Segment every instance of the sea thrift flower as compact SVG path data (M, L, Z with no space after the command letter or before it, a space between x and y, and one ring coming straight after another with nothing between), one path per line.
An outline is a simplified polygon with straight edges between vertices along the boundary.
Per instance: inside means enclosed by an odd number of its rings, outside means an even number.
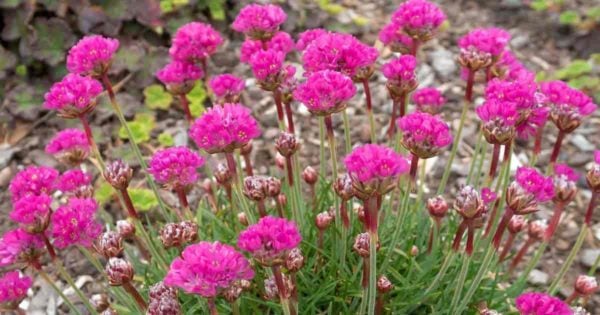
M91 36L86 36L79 40L79 42L70 49L67 56L66 65L69 72L82 75L89 75L97 77L100 77L105 74L110 66L113 57L119 46L119 41L116 39L108 38L98 35L89 35Z
M121 160L116 160L107 164L103 175L106 181L117 190L121 191L126 189L128 187L132 177L133 177L133 169L126 163Z
M75 166L80 164L89 156L90 150L90 146L85 134L82 130L72 128L61 130L56 134L45 147L45 152L54 156L62 162L71 166Z
M27 296L27 291L32 287L32 280L30 277L21 275L19 271L12 271L6 273L0 277L0 309L7 311L17 309L22 300Z
M285 21L287 17L286 13L278 6L269 4L265 5L254 4L250 4L241 9L233 23L232 27L235 31L243 33L251 39L264 41L268 40L276 34L280 27Z
M198 173L197 169L201 167L205 163L205 159L196 153L184 146L178 146L164 149L157 151L152 157L149 164L149 171L157 182L165 186L166 188L176 190L183 189L192 185L198 180Z
M240 48L240 61L244 63L249 63L253 55L257 52L264 50L268 50L279 51L285 55L294 49L294 41L288 33L279 31L271 39L265 42L258 40L246 39L242 44ZM263 43L266 43L266 49L263 49Z
M402 29L414 39L423 42L430 40L435 34L440 26L446 19L444 12L435 4L426 0L410 0L401 4L392 16L392 22L402 26Z
M546 96L546 100L550 108L550 119L562 133L569 133L576 129L580 125L583 118L590 115L595 111L597 106L590 97L581 91L572 88L562 81L543 82L540 87L542 93Z
M413 38L402 32L402 25L392 22L385 25L381 30L378 37L381 42L385 45L389 47L392 51L403 54L409 54L413 48L414 43Z
M0 267L16 264L30 264L34 266L39 265L38 259L41 255L44 247L44 241L39 235L27 233L24 229L18 228L4 233L0 239Z
M393 99L404 97L410 92L414 90L417 86L417 83L415 71L417 62L415 57L410 55L403 55L398 58L392 60L382 66L382 72L388 80L386 86Z
M259 220L256 224L250 226L245 230L240 233L237 244L240 249L250 252L255 259L261 264L266 266L270 266L282 264L287 256L290 250L294 249L300 242L302 238L297 227L296 223L282 218L278 218L270 216L265 216Z
M299 85L294 92L294 98L304 104L312 114L322 116L326 116L344 110L348 102L356 93L356 89L351 79L344 75L338 72L327 70L323 70L311 74L305 82Z
M44 96L44 107L47 109L56 110L59 116L66 118L78 118L93 110L96 105L96 98L103 90L102 85L97 81L89 77L86 77L71 73L67 75L60 81L54 84Z
M474 71L488 67L498 61L510 40L510 34L505 30L497 28L477 28L467 34L459 39L458 44L461 50L459 58L459 63L464 67Z
M56 188L64 193L72 193L77 192L81 188L85 186L89 186L91 183L92 177L85 172L79 169L73 169L65 172L60 176L56 183Z
M517 297L515 301L517 309L521 315L571 315L573 314L568 305L559 299L543 293L531 292L524 293Z
M188 93L193 89L195 82L204 75L203 70L194 64L186 61L182 61L174 60L165 66L156 73L156 77L164 84L169 92L174 95L184 95Z
M21 228L32 234L44 232L48 226L50 218L52 198L45 194L39 195L27 195L15 202L12 212L10 214L10 218L14 221L20 224Z
M302 179L308 184L312 186L315 185L318 179L318 174L316 170L310 166L307 166L303 171L301 174Z
M108 261L106 265L105 270L108 281L111 286L121 286L125 284L130 282L133 278L134 274L134 269L131 263L121 258L115 257L111 257Z
M257 138L260 134L260 130L257 122L251 115L251 110L240 104L225 104L222 106L214 107L208 110L194 122L190 129L190 137L194 140L198 147L210 153L225 152L231 152L245 145L252 139Z
M430 87L428 88L422 88L417 90L411 94L411 98L412 102L416 105L417 110L423 112L435 115L440 113L442 107L447 101L438 89Z
M250 65L254 75L258 81L262 89L269 91L274 91L281 83L285 81L288 76L293 76L295 72L295 67L284 67L285 53L275 50L270 49L268 50L262 50L253 54L250 60ZM291 75L289 71L292 71Z
M113 231L108 231L101 234L94 245L95 250L100 254L106 258L117 257L121 255L123 251L123 236L119 232Z
M516 133L515 124L518 118L518 114L515 103L493 99L489 99L476 109L477 114L482 121L483 121L482 130L487 142L496 145L506 145L512 142Z
M98 206L95 200L90 198L71 198L66 205L61 206L54 213L51 218L52 226L51 234L54 239L54 245L59 248L66 248L72 245L80 245L86 247L92 246L93 242L102 231L102 225L96 221L95 216Z
M516 57L510 50L505 50L502 54L499 61L494 64L491 68L491 73L493 76L502 80L513 81L518 79L525 73L529 71L526 68Z
M468 255L472 255L473 249L474 237L475 229L482 227L486 217L487 208L480 195L479 192L470 186L464 186L457 195L454 204L454 208L463 219L459 226L454 238L453 247L454 251L458 251L463 234L467 231L467 241L465 251Z
M285 266L288 271L291 272L297 272L304 266L305 258L302 254L301 250L297 247L296 247L289 252L285 262Z
M414 155L422 159L426 159L439 154L442 150L452 142L452 137L449 126L442 120L438 116L434 116L427 113L418 112L414 112L397 120L398 127L403 133L402 144Z
M481 196L485 204L488 205L495 201L496 201L497 197L498 197L496 193L491 189L487 187L485 187L481 189Z
M598 283L595 277L593 277L585 275L581 275L576 278L575 285L574 284L575 292L579 295L585 297L587 297L595 293L599 288Z
M11 181L9 188L11 195L11 199L14 203L21 198L28 195L38 195L45 194L50 195L54 192L55 186L55 182L59 175L58 171L53 168L42 166L29 166L16 174Z
M575 196L577 191L577 182L579 178L579 175L576 171L565 164L554 164L554 174L553 178L555 194L553 200L556 204L562 202L567 203L571 201Z
M324 29L318 28L314 28L316 29L310 29L303 32L299 34L299 38L296 42L296 44L295 48L299 51L303 51L316 39L323 35L328 34L328 31Z
M217 99L217 102L221 104L226 103L235 103L239 101L241 93L242 93L245 87L245 83L244 80L238 77L231 74L222 74L213 77L209 82L209 86L211 90L214 94Z
M198 225L190 221L184 221L176 223L168 223L160 230L159 235L160 239L162 243L165 248L178 247L197 241L198 237Z
M194 63L202 62L216 52L218 46L222 44L223 40L218 32L209 25L201 22L190 22L180 27L176 32L172 39L172 44L168 54L175 60Z
M228 245L217 242L208 242L204 241L186 247L180 255L171 264L169 271L164 279L164 283L167 285L181 288L187 293L200 295L209 298L213 298L230 286L236 281L241 280L249 280L254 277L254 273L247 259L232 247Z

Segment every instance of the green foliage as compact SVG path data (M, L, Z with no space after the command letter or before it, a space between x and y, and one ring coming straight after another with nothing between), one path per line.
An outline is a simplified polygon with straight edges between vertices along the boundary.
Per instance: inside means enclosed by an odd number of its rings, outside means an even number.
M335 15L339 14L345 10L345 8L341 5L335 3L331 3L330 0L319 0L318 3L319 7L323 10L327 12L328 14Z
M151 138L151 133L155 126L155 118L152 114L144 113L140 113L135 115L134 120L127 123L132 133L135 143L139 143L148 142ZM119 137L123 139L128 139L127 132L122 126L119 130Z
M168 93L162 85L157 84L153 84L145 88L143 92L145 100L145 105L151 109L160 109L165 110L169 108L173 100L172 94Z
M591 65L588 61L584 60L575 60L565 67L557 71L556 75L558 79L572 79L581 75L589 73L592 69Z
M579 15L576 11L568 10L561 13L559 19L560 23L563 24L571 25L575 25L581 21L581 17Z
M174 141L173 136L166 132L161 132L163 133L159 134L158 139L159 143L164 147L170 147L174 145Z
M33 23L33 30L27 33L25 49L23 51L24 54L38 60L44 61L50 65L55 66L64 60L66 49L74 43L75 38L69 26L64 20L56 18L44 19L46 18L36 18Z
M153 192L149 189L141 188L128 188L128 192L136 210L141 211L148 211L153 208L158 207L158 201L155 196Z
M187 97L190 103L189 105L190 111L193 117L197 117L205 111L204 104L205 99L206 101L207 94L202 82L198 81L194 87L187 95Z
M95 188L94 192L94 196L98 203L103 204L109 202L112 198L114 194L114 191L112 186L102 179L100 179L100 184Z
M189 0L160 0L160 7L162 12L165 13L169 13L178 9L188 4L189 4Z

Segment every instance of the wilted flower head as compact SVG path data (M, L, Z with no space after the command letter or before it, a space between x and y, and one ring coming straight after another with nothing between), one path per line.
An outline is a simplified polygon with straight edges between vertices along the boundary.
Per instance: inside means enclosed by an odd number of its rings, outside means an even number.
M559 299L543 293L533 292L527 292L529 293L524 293L517 297L515 301L517 309L521 315L572 315L572 312L568 305Z
M55 188L55 182L59 174L54 168L42 166L28 166L28 167L18 172L13 178L9 186L12 201L14 202L23 197L29 195L39 195L44 194L51 195Z
M474 71L491 66L494 63L500 58L510 40L510 34L505 30L497 28L476 28L464 36L459 39L458 44L461 50L459 58L459 63L464 67Z
M375 194L383 195L393 188L399 176L408 171L409 167L408 163L404 157L386 146L374 144L366 144L356 148L348 155L344 158L344 163L348 172L352 178L354 187L359 198L364 199Z
M440 114L442 106L446 103L446 100L442 94L438 89L431 87L425 87L417 90L411 94L411 101L415 104L418 111L425 112L433 115Z
M121 236L122 237L126 239L131 237L135 235L136 230L135 225L130 222L127 220L118 220L116 223L116 230Z
M442 10L435 4L426 0L410 0L401 4L392 16L392 22L400 25L405 32L415 39L424 42L432 38L441 24L446 20L446 16Z
M300 270L304 265L304 261L305 259L301 251L298 247L297 247L289 251L289 252L285 262L285 266L288 271L291 272L296 272Z
M115 257L111 257L108 261L106 265L105 270L108 280L109 284L112 286L121 286L122 284L130 282L133 278L134 274L134 269L131 263L124 259Z
M79 40L79 42L70 49L67 56L66 65L69 72L82 75L90 75L98 77L104 75L110 66L111 61L115 53L119 47L119 41L116 39L108 38L98 35L89 35L91 36L86 36Z
M296 49L299 51L304 51L309 45L311 43L316 39L319 37L328 33L328 31L324 29L318 28L314 28L316 29L311 29L304 31L303 32L299 34L299 38L296 42Z
M356 88L350 78L338 72L329 70L323 70L311 74L304 83L300 84L293 93L295 99L303 103L312 114L324 116L341 111L346 107L347 103L356 93Z
M429 213L432 217L440 219L446 216L449 207L448 204L444 198L440 195L428 199L427 202L426 206Z
M554 165L554 174L553 178L554 188L555 193L553 199L554 202L563 203L567 203L571 201L575 196L577 191L577 181L579 178L579 174L574 170L565 164L558 163Z
M44 96L44 107L47 109L56 110L59 116L66 118L77 118L93 110L96 104L96 98L103 90L102 85L94 79L71 73L65 76L61 81L54 83L48 92Z
M183 146L178 146L159 150L153 155L149 163L149 171L157 182L163 185L169 189L182 189L194 184L198 179L198 168L205 164L205 159L198 154Z
M27 296L27 291L32 287L32 280L30 277L21 275L19 271L9 271L0 277L0 308L6 311L17 308L23 299Z
M402 29L402 25L399 24L392 21L384 26L381 30L378 37L381 42L385 45L389 47L392 51L403 54L407 54L411 52L411 48L413 47L413 40L410 36L405 34Z
M115 257L119 256L123 251L123 236L119 232L115 231L108 231L101 234L96 241L94 247L98 253L106 258Z
M59 178L56 183L56 188L64 193L75 193L83 187L90 185L92 180L91 176L84 171L79 169L72 169L63 173Z
M518 118L518 114L515 103L493 99L489 99L476 109L477 114L482 121L483 121L482 128L483 133L488 143L504 145L510 143L514 138L516 131L515 124Z
M315 225L316 225L318 229L323 230L327 229L330 226L334 219L334 217L331 212L327 211L323 211L323 212L318 213L315 218Z
M23 264L36 263L44 247L44 243L40 235L31 234L20 228L19 228L5 232L0 241L0 266L6 266L14 264Z
M384 294L392 290L394 286L393 285L389 279L384 275L380 275L378 279L377 280L377 291L380 293Z
M190 221L183 221L176 223L168 223L160 230L159 235L160 239L162 243L165 248L178 247L191 243L195 242L198 238L198 225Z
M211 26L207 24L199 22L190 22L180 27L176 32L172 39L172 45L169 51L170 56L175 60L190 62L195 63L207 58L211 55L215 53L218 47L223 41L219 33Z
M287 18L286 13L278 6L269 4L265 5L254 4L250 4L241 9L233 23L232 27L235 31L243 33L247 36L255 40L268 40L276 33Z
M275 34L272 38L265 42L259 40L247 39L243 42L240 48L240 61L244 63L249 63L253 55L259 51L263 50L263 43L265 43L267 50L271 50L281 52L284 56L288 53L294 49L294 41L288 33L280 31Z
M191 127L189 132L190 136L200 148L210 153L227 152L231 152L245 145L252 139L257 138L260 134L260 130L257 121L252 117L250 109L240 104L225 104L207 110L202 116L197 119Z
M576 292L580 295L583 296L588 296L595 293L598 289L599 288L598 283L595 277L584 275L579 275L576 279L574 287Z
M596 150L594 154L595 158L595 162L587 173L586 176L586 180L588 184L593 191L598 192L600 191L600 150Z
M510 220L507 227L510 233L514 234L518 233L523 230L527 226L527 222L524 216L520 215L514 215Z
M382 66L382 72L388 80L386 86L393 99L403 97L413 90L417 87L417 83L415 71L417 62L415 57L411 55L403 55L390 61Z
M355 194L351 176L348 174L345 174L338 176L333 185L335 191L338 196L343 200L350 200Z
M550 119L562 132L569 133L576 129L580 125L583 118L592 114L596 109L597 105L593 103L593 100L582 91L572 88L562 81L543 82L540 87L542 93L546 96L546 100L550 109Z
M467 185L462 188L457 195L454 204L454 208L463 218L468 219L474 219L484 215L486 211L486 207L478 191L472 187Z
M264 265L277 265L283 263L289 251L295 248L300 242L302 238L297 227L296 223L282 218L278 218L270 216L265 216L259 220L256 224L250 226L245 230L240 233L237 244L240 249L250 252L255 259L260 263Z
M452 137L449 126L440 118L427 113L417 112L412 113L400 118L396 121L398 128L403 131L403 135L402 143L411 153L423 159L429 158L439 154L445 147L452 143Z
M548 227L547 222L544 220L536 220L534 221L530 221L528 225L528 229L527 232L529 237L536 240L540 240L543 239L545 234Z
M103 175L106 181L117 190L122 190L127 188L131 179L133 175L133 169L126 163L121 160L117 160L107 163L106 166L105 171Z
M59 207L53 214L51 218L52 228L51 233L54 239L54 245L58 248L65 248L74 245L80 245L86 247L90 247L94 241L102 231L102 225L96 221L95 217L98 205L94 199L88 198L71 198L66 205Z
M186 94L191 91L194 86L196 80L200 79L204 74L202 69L195 64L190 62L174 60L172 61L162 68L156 73L156 77L164 84L169 92L175 95Z
M90 146L85 133L81 130L73 128L65 129L57 133L50 141L45 148L46 153L51 154L64 163L73 166L79 165L82 162L89 156Z
M364 258L368 258L370 254L370 237L369 233L361 233L356 236L355 241L353 245L353 249L357 252L358 255ZM376 250L379 250L380 244L378 240L377 243Z
M241 94L244 89L245 85L244 80L234 75L230 74L222 74L213 77L209 83L209 87L216 97L219 103L234 103L238 102Z
M278 152L285 157L289 157L293 155L299 148L300 144L294 134L286 132L282 132L276 140L275 142L275 146Z
M161 281L150 287L149 294L149 301L148 306L147 315L178 315L182 314L181 307L177 297L177 292L174 288L167 286Z
M164 283L167 285L181 288L187 293L200 295L206 297L214 297L237 281L242 279L249 280L254 277L254 272L250 267L248 260L231 246L221 243L217 241L212 243L204 241L186 247L181 254L181 256L176 258L171 264L169 271L164 279Z
M244 178L243 187L243 192L246 197L251 200L256 201L261 201L265 199L269 194L268 189L268 185L269 177L260 175L255 175L253 176L248 176Z
M44 193L40 195L29 195L25 196L14 203L13 209L9 217L14 221L20 224L21 228L30 233L40 233L46 230L48 226L50 218L52 198Z

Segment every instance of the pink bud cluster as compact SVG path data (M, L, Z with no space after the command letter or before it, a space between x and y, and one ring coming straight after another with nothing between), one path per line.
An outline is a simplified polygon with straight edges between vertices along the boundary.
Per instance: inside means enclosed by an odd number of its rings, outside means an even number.
M5 233L0 240L0 266L8 266L14 264L26 264L32 262L37 262L38 257L41 255L41 251L44 247L44 243L41 237L37 234L31 234L20 228L12 230Z
M237 244L240 249L251 253L254 258L260 263L266 265L277 265L283 263L286 257L288 252L298 246L302 239L297 226L295 222L289 221L283 218L278 218L270 216L264 216L255 224L250 226L245 230L240 233Z
M77 154L74 152L79 152L84 160L89 154L91 148L84 132L79 129L69 128L60 131L52 138L45 148L46 153L58 156L66 154Z
M571 132L579 126L583 117L591 115L595 111L597 106L589 96L579 90L572 88L562 81L552 81L542 83L540 87L541 91L545 95L547 103L550 109L550 118L558 128L560 130L567 133Z
M152 157L149 164L149 171L157 182L171 189L181 189L190 186L197 182L198 178L198 168L205 164L205 159L196 153L183 146L179 146L158 150Z
M174 60L161 69L156 73L156 77L165 85L178 84L182 84L188 82L192 82L197 80L201 78L204 74L201 68L192 63L184 61Z
M540 315L544 314L561 315L572 315L573 313L567 304L559 299L543 293L534 292L522 293L515 301L517 309L521 315Z
M95 106L95 99L103 90L102 85L97 81L89 77L80 76L71 72L60 81L54 84L44 96L44 107L50 109L58 111L60 115L69 118L74 118L83 115L92 110Z
M298 86L293 94L295 99L303 103L313 114L325 116L343 110L346 106L347 102L356 94L356 88L350 78L338 72L329 70L322 70L311 74L306 81Z
M452 137L449 126L440 118L427 113L418 112L414 112L398 119L397 122L398 127L403 133L403 137L402 144L413 154L424 159L429 158L438 154L447 146L452 143Z
M415 104L418 111L425 112L433 115L441 113L441 108L446 102L446 100L442 94L438 89L431 87L427 87L416 90L411 96L411 101Z
M101 76L108 70L113 56L119 47L119 40L104 37L99 35L84 36L76 45L74 45L69 51L66 62L69 72L82 75Z
M400 175L407 172L410 169L408 163L404 157L386 146L373 144L366 144L356 148L348 155L344 159L344 163L348 172L351 176L353 180L353 185L361 192L368 192L366 190L383 194L389 189L389 185L397 180ZM359 183L362 187L356 187Z
M53 215L51 219L52 225L52 229L51 234L54 239L54 245L58 248L66 248L73 245L80 245L86 247L91 247L94 241L102 231L102 225L96 221L95 216L98 206L95 200L90 198L71 198L66 205L59 207Z
M244 7L239 13L231 26L235 31L243 33L248 37L255 40L268 40L276 33L287 18L286 14L279 6L267 4L267 5L251 4Z

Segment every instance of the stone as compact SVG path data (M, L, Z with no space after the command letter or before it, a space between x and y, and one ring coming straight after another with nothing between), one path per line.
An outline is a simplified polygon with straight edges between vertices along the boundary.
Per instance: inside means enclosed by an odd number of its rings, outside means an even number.
M600 257L600 249L585 249L581 252L580 259L581 263L587 267L591 267L594 263L596 260L599 255Z
M436 72L443 78L449 78L454 75L456 75L458 68L455 58L452 52L444 48L440 47L440 48L430 53L429 56L433 67Z
M546 273L537 269L533 269L529 275L528 278L528 282L534 285L544 285L548 283L549 279L549 275Z

